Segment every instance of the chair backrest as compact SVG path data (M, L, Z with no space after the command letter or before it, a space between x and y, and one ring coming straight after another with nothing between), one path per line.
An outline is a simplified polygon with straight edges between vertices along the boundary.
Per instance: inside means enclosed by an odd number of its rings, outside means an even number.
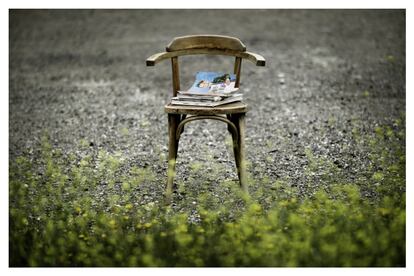
M173 85L173 96L177 96L177 91L180 90L180 82L179 71L178 56L189 55L197 55L201 54L235 56L234 73L236 77L235 87L239 87L240 81L241 64L243 58L247 59L253 62L258 66L265 66L265 61L262 56L252 53L246 51L246 46L237 38L228 36L214 35L190 35L188 36L176 37L170 42L166 48L166 52L155 54L147 59L147 66L152 66L163 59L171 58L172 65Z
M177 37L172 40L166 48L166 52L170 52L183 50L196 49L215 49L241 51L243 52L246 51L246 47L238 38L226 36L216 35L192 35L188 36Z

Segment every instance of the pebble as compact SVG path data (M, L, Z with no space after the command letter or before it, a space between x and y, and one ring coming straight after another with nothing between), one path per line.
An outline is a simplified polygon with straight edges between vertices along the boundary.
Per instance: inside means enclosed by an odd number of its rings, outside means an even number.
M346 179L356 178L369 163L363 148L356 147L351 133L354 127L364 135L370 131L376 121L380 124L399 116L400 111L404 110L405 92L399 69L385 72L383 67L371 62L384 50L389 50L398 45L388 39L379 44L374 40L375 47L356 52L348 45L340 45L343 64L359 64L349 74L341 66L328 69L312 68L309 54L297 55L299 49L286 49L286 53L264 56L275 62L263 68L246 65L246 70L255 70L257 74L241 79L245 81L241 87L247 99L252 101L251 110L246 117L246 154L252 179L259 179L266 174L272 182L277 178L302 185L302 194L311 194L312 181L318 181L319 172L311 172L312 180L305 179L304 171L310 162L304 153L306 148L310 148L314 156L337 160L337 165L343 164ZM170 98L170 72L156 71L156 83L152 82L155 70L128 72L121 66L114 69L92 71L84 70L95 62L88 58L84 60L86 66L74 65L67 81L61 84L57 78L51 87L43 75L51 70L48 66L38 67L42 64L41 55L35 56L40 49L33 47L32 66L41 70L35 77L24 69L28 61L25 57L10 56L11 76L22 76L10 79L9 149L10 159L23 154L22 150L28 141L33 141L28 150L34 164L39 156L38 147L43 130L49 129L51 140L66 156L73 153L76 157L72 164L76 164L79 158L90 156L94 158L99 150L112 154L119 150L127 155L121 173L127 172L131 166L146 167L154 172L156 180L147 180L134 189L134 196L141 205L143 193L146 201L163 200L167 162L159 159L160 155L156 148L168 153L167 117L163 111L163 104ZM180 140L176 180L185 182L187 197L211 190L217 198L223 198L220 188L220 179L237 180L233 152L226 147L223 136L212 124L199 121L185 126L184 136ZM98 88L75 88L70 85L72 81L84 82L83 78L104 78L115 79L116 86L106 80ZM104 202L106 196L115 192L104 183L98 183L97 197ZM378 92L378 100L361 100L361 94L365 89ZM188 169L193 161L204 162L199 175L193 175ZM131 132L131 136L120 140L117 130L126 125ZM88 140L90 148L80 150L76 147L81 136ZM57 43L58 48L69 53L74 50L64 45L66 41L64 36ZM332 129L328 127L328 120L332 115L339 120ZM143 131L138 122L150 119L150 126ZM67 70L63 63L53 65L53 70ZM335 33L324 37L329 42L336 41ZM157 47L160 41L156 39L145 48ZM128 51L118 53L120 58L128 60ZM332 53L338 51L338 43L332 43ZM282 56L281 67L276 67L276 60ZM272 156L273 162L265 162L267 155ZM218 159L206 160L207 153ZM105 47L105 40L96 47ZM337 131L342 131L344 138L338 136ZM182 208L182 202L173 205ZM39 177L43 177L44 172L38 172ZM25 43L16 44L17 49ZM355 117L359 126L354 126ZM279 72L277 68L290 73ZM201 65L211 65L202 61ZM212 172L217 172L219 176L214 176ZM386 83L392 86L387 90ZM47 28L41 32L48 33ZM227 132L224 127L219 130ZM204 181L208 177L212 181ZM256 89L258 83L261 89ZM289 79L289 86L285 85Z

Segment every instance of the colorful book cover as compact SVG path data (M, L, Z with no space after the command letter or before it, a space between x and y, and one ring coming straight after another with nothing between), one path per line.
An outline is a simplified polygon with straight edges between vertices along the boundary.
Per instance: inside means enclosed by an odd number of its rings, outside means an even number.
M233 92L238 90L238 88L235 88L236 75L227 73L215 72L197 72L195 81L191 87L188 91L182 91L180 92L187 93L206 94L215 93L219 94L223 93L225 94Z

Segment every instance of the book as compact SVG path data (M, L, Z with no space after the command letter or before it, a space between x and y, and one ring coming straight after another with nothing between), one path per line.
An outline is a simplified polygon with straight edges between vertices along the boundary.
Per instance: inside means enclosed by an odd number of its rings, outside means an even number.
M197 72L195 77L195 81L191 87L186 91L177 91L182 95L205 95L224 96L228 96L239 89L235 87L236 75L234 74L225 73L217 72Z
M209 107L213 107L243 100L242 99L242 94L236 92L239 90L235 87L236 75L227 73L215 72L197 72L193 85L187 91L178 91L177 96L172 98L171 103L173 105L198 106Z
M173 97L171 101L172 106L173 105L180 105L193 106L214 107L230 103L241 101L243 100L242 94L235 94L230 97L227 97L221 100L215 101L203 101L186 99L186 100L179 99L178 97Z
M213 95L215 96L208 96L202 95L198 96L190 95L181 95L179 94L175 97L179 100L188 101L211 101L215 102L217 101L221 101L224 97Z

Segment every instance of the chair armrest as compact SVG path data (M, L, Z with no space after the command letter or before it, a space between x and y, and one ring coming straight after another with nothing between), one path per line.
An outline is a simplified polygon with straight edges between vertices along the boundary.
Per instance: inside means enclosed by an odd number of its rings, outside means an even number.
M243 58L255 63L256 66L265 66L265 58L260 55L255 53L249 52L243 52L227 51L212 49L192 49L188 50L184 50L172 52L163 52L155 54L146 59L146 66L153 66L159 62L163 60L178 56L196 54L210 54L227 55L231 55Z
M266 64L264 57L258 54L250 52L242 52L241 54L242 58L244 58L254 63L255 63L256 66L265 66L265 62Z
M160 52L162 53L157 53L153 55L148 58L147 58L146 62L146 66L153 66L159 62L165 59L171 58L172 57L172 53L166 52Z

